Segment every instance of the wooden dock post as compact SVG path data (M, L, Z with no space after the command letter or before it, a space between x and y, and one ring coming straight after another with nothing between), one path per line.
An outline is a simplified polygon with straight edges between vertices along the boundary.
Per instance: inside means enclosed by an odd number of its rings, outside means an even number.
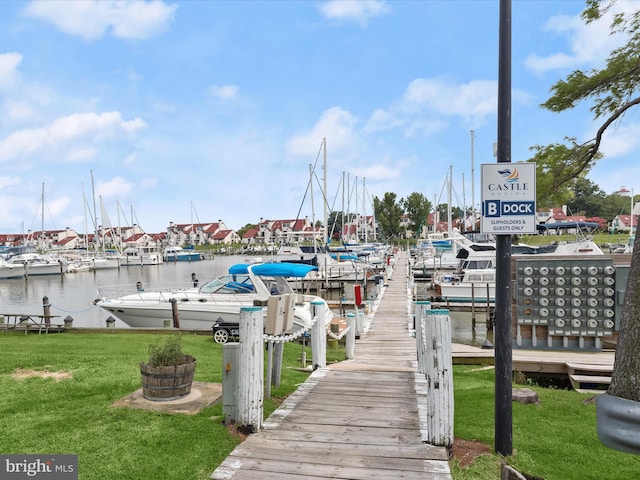
M273 362L273 371L271 379L271 384L278 388L280 387L283 362L284 342L275 342L272 358Z
M475 300L475 284L471 282L471 311L472 329L475 333L476 321Z
M42 300L43 302L43 309L44 321L46 326L50 326L51 305L50 305L49 301L48 296L44 296Z
M173 327L176 328L180 328L179 317L178 307L177 303L177 299L173 298L170 298L169 301L171 303L172 313Z
M417 354L418 372L422 374L426 374L426 345L427 345L424 328L424 320L427 313L431 308L431 301L419 301L415 303L414 323L416 343Z
M348 331L345 338L345 355L347 359L351 359L355 357L356 328L356 321L354 313L347 313L347 325Z
M267 343L267 365L266 372L267 379L265 387L265 398L271 398L271 388L273 376L274 352L274 341L270 339Z
M428 392L426 399L427 405L428 443L439 446L444 446L450 449L453 444L453 407L454 403L453 388L452 356L450 316L448 310L431 310L426 312L427 316L422 319L426 344L426 375Z
M240 350L237 407L237 421L240 431L244 433L256 433L262 428L263 418L263 382L264 372L263 333L263 308L259 306L241 307L239 324Z
M326 367L326 327L324 319L326 318L327 314L326 310L327 306L325 302L321 301L313 301L311 304L312 315L315 320L311 330L312 369L314 369Z

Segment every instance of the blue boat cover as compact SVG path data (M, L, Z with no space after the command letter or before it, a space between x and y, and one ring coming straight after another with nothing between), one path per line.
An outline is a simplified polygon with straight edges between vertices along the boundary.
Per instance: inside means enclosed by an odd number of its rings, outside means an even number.
M283 262L279 263L249 264L238 264L234 265L229 268L229 274L248 274L248 267L251 266L254 273L260 276L285 277L294 277L303 278L311 271L318 270L318 267L312 265L297 263L290 263Z
M358 260L358 256L357 255L341 254L340 256L340 260L343 261ZM336 260L338 259L338 255L336 254L332 254L330 255L332 259Z

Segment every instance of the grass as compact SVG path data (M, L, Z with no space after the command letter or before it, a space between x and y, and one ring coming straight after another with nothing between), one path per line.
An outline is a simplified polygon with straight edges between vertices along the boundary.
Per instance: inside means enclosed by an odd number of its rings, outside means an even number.
M629 480L640 477L640 457L616 451L603 446L597 438L596 421L596 408L593 396L572 391L545 388L529 385L539 395L540 405L513 403L512 414L513 454L505 460L518 471L546 480ZM481 370L473 366L454 366L454 376L455 414L454 429L456 437L484 442L494 451L494 370ZM467 468L461 468L458 463L452 461L452 472L455 480L483 480L500 478L499 469L502 457L494 454L478 458Z
M524 235L519 238L520 242L533 246L549 244L553 242L570 242L585 237L582 235L565 235ZM625 233L597 233L593 235L593 241L598 245L602 247L609 244L626 244L629 238L629 232ZM605 253L609 253L607 250Z
M0 428L3 454L77 454L79 459L79 478L86 480L133 478L140 480L161 478L165 480L205 480L240 441L222 423L222 406L219 402L196 415L167 414L135 409L110 407L112 403L141 387L139 362L148 358L149 345L154 343L159 335L115 332L44 335L0 333L0 349L2 356L0 367L0 389L3 393L3 400L0 404ZM194 381L222 383L222 346L214 342L210 336L182 334L183 351L197 358L198 363ZM271 390L272 398L264 401L265 419L278 405L277 399L286 397L309 375L287 367L298 366L302 345L285 343L281 386ZM69 373L71 378L61 379L30 377L18 380L11 375L18 369ZM344 349L328 350L328 361L344 360ZM310 348L306 346L307 358L311 358Z
M72 333L45 335L0 333L0 388L4 395L0 408L0 431L2 435L2 453L75 454L79 455L79 478L86 480L123 478L177 480L206 480L240 441L221 423L222 405L214 405L193 416L111 407L112 403L140 388L139 362L147 358L149 345L160 335L116 332L110 333ZM595 403L590 396L576 392L529 385L539 395L540 405L513 403L513 455L505 460L520 472L549 480L630 480L640 476L640 457L605 448L597 439ZM493 449L494 427L494 372L470 366L456 366L454 372L456 437L483 442ZM209 336L182 334L183 351L198 358L195 381L221 383L222 374L222 347ZM272 389L272 399L265 399L265 418L278 406L277 400L291 393L309 374L286 367L298 366L303 346L286 343L281 387ZM453 459L451 466L454 480L498 480L501 457L491 454L479 457L464 469ZM69 379L30 377L18 380L11 375L18 369L70 373ZM344 349L328 350L329 362L344 359ZM311 358L310 348L305 347L307 358Z

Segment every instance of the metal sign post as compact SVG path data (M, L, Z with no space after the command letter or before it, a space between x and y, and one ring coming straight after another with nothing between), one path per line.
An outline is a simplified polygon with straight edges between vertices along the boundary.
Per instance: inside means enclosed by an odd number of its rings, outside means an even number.
M495 353L495 452L505 456L512 455L512 391L511 387L512 371L511 318L511 235L503 232L496 235L496 267L495 330L494 337ZM498 104L498 125L497 160L499 165L508 166L511 161L511 0L500 0L499 37Z

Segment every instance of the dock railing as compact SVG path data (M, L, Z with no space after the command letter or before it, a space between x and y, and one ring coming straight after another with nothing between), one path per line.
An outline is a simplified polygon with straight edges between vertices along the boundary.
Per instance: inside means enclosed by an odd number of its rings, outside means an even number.
M415 310L415 321L418 374L419 379L424 375L424 384L426 391L422 392L426 410L427 432L425 441L431 445L444 446L450 449L453 444L454 433L453 428L454 406L453 387L451 321L448 310L432 310L429 302L417 302Z

